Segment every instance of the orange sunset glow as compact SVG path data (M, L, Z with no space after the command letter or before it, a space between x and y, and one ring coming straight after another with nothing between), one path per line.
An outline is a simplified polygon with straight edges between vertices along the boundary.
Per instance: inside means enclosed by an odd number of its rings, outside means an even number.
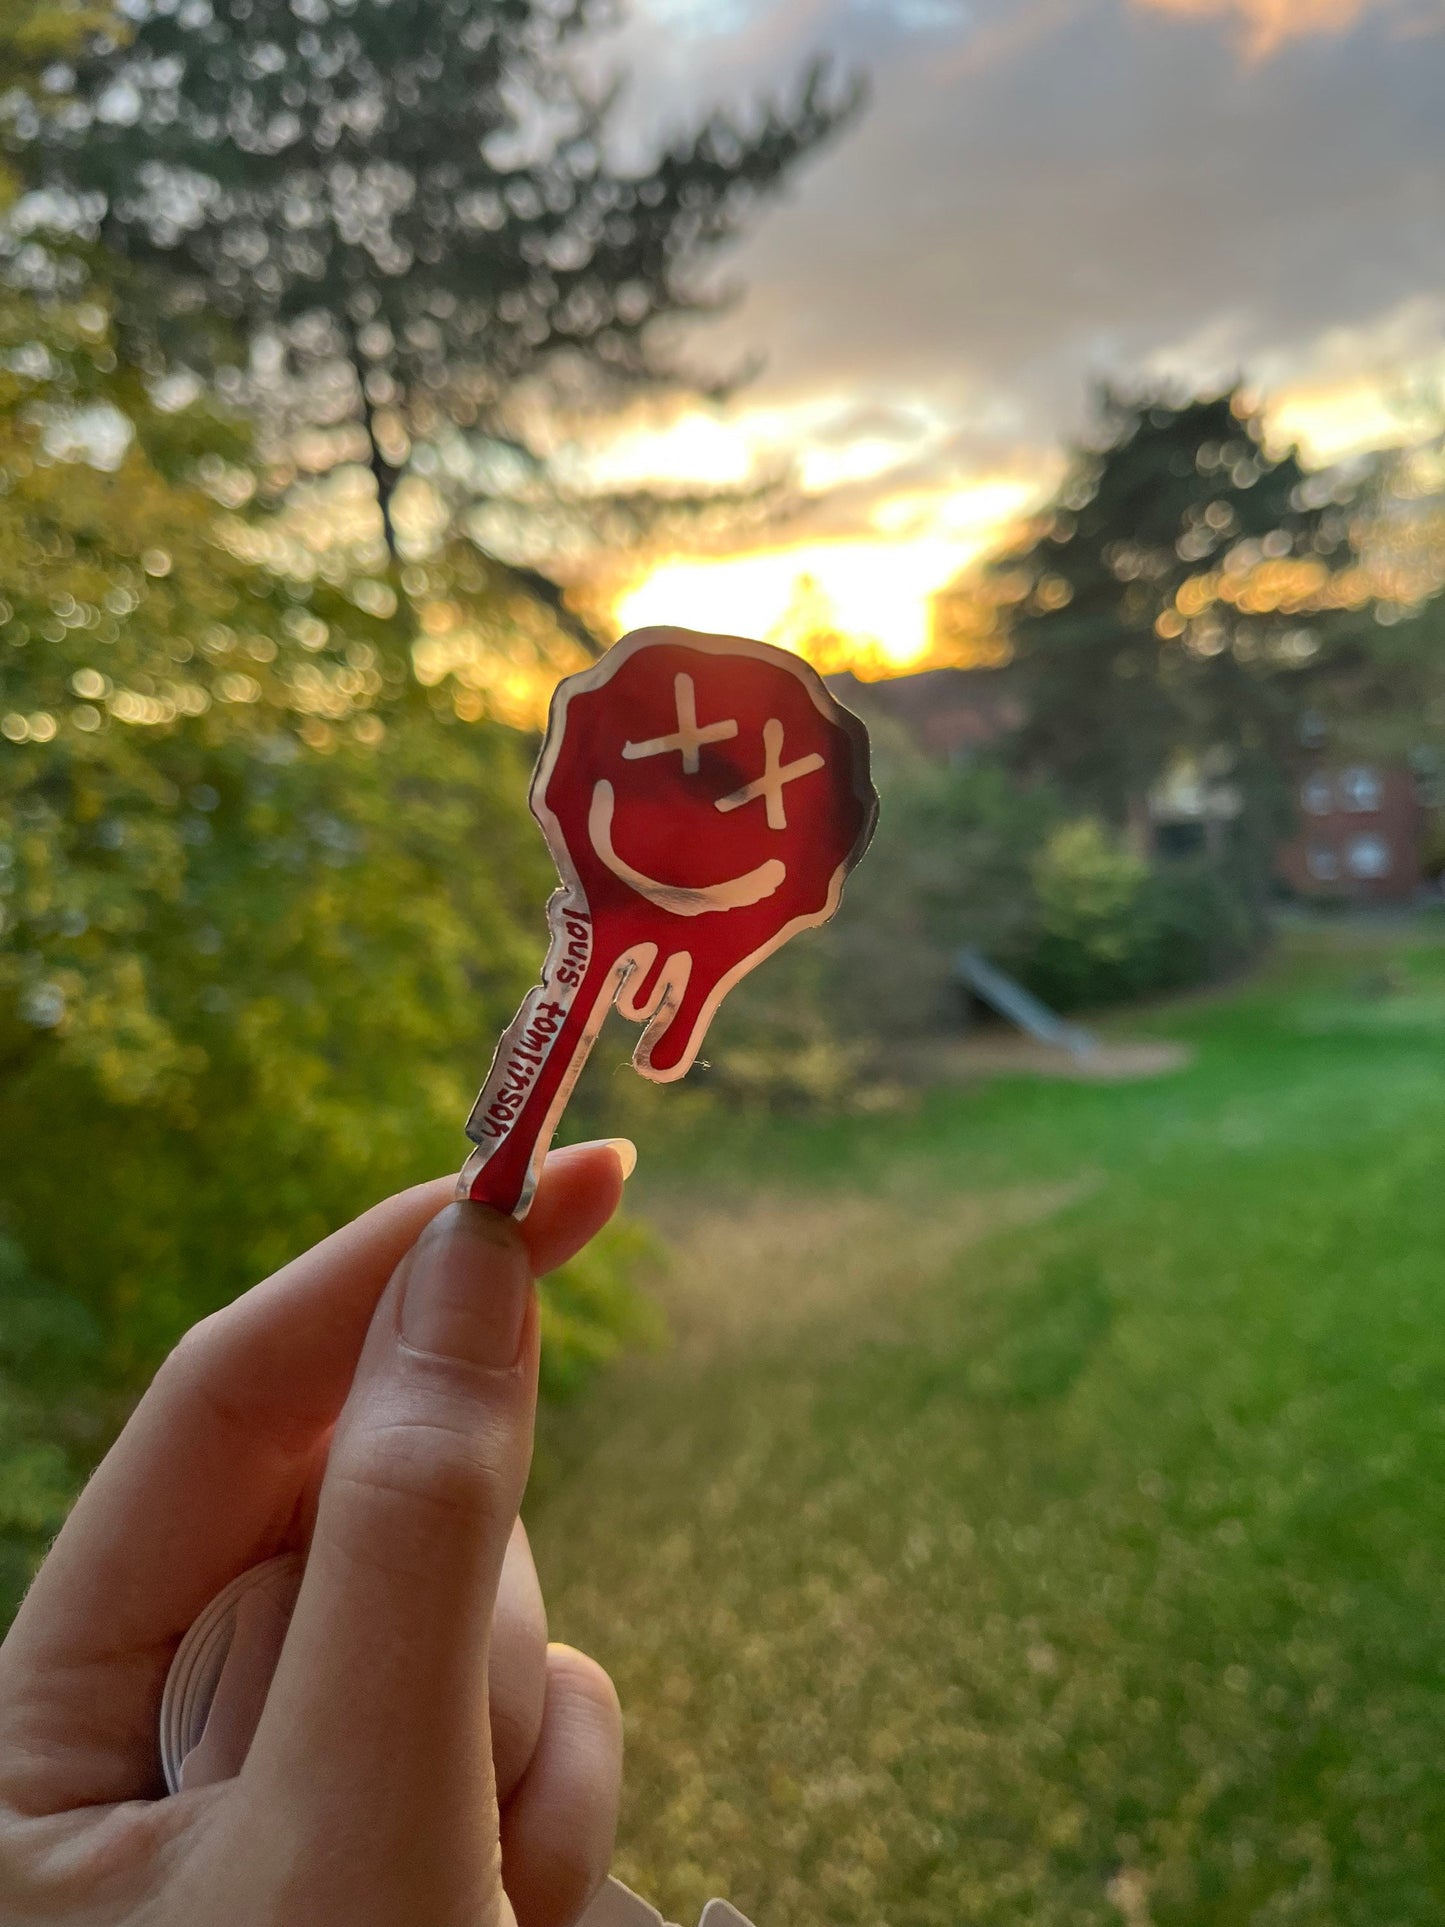
M888 492L885 470L864 531L828 537L796 536L720 553L674 553L655 559L617 594L611 608L619 631L664 624L759 637L787 647L803 647L823 633L832 639L830 668L840 656L866 678L958 659L956 648L938 638L935 601L1043 501L1059 472L1059 459L1043 457L1033 475L986 477L922 495ZM1402 439L1404 424L1387 377L1356 372L1284 393L1267 412L1277 439L1298 444L1315 463L1335 461ZM681 422L647 447L629 447L625 458L643 472L646 460L682 456L687 482L734 486L747 478L750 438L743 423L732 432L714 417ZM850 454L860 472L877 459L877 448L863 444ZM830 449L828 463L847 467L850 451Z
M673 556L661 562L617 601L616 616L624 629L669 622L795 644L803 627L832 629L853 640L862 667L883 671L914 667L928 659L933 645L932 612L935 597L1034 499L1037 490L1019 482L983 483L948 503L937 528L925 533L890 535L884 530L850 539L806 541L720 556ZM971 534L959 526L971 521Z

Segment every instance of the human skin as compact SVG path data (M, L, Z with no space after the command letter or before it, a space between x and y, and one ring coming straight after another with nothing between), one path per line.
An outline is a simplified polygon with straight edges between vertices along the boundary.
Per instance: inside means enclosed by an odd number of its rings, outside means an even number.
M190 1332L165 1364L69 1517L0 1651L0 1922L18 1927L571 1927L605 1876L612 1849L621 1774L621 1720L608 1676L583 1654L548 1643L543 1599L518 1515L530 1461L539 1355L535 1278L571 1258L614 1213L625 1176L619 1148L596 1144L554 1153L522 1225L477 1204L453 1204L454 1179L421 1186L383 1203ZM180 1637L208 1601L236 1575L283 1551L306 1551L305 1575L259 1724L212 1747L212 1782L166 1797L156 1750L160 1694Z

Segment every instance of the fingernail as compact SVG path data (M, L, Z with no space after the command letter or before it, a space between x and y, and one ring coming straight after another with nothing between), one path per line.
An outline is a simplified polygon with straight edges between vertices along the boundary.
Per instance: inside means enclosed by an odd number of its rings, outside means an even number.
M533 1282L529 1258L511 1222L482 1204L463 1202L448 1206L430 1225L410 1254L403 1283L399 1325L402 1342L416 1351L492 1369L508 1369L517 1362Z
M632 1176L638 1164L638 1152L634 1143L625 1136L605 1139L587 1141L567 1148L574 1150L586 1150L604 1148L613 1150L621 1167L621 1172L624 1182Z

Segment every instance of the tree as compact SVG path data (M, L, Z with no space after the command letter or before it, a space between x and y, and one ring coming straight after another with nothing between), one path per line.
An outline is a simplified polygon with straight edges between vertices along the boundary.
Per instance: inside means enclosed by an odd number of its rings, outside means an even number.
M469 559L448 557L410 576L411 605L342 546L317 557L257 503L248 426L205 395L162 398L122 356L96 262L62 260L43 294L0 287L0 1621L137 1386L185 1326L380 1193L460 1160L462 1121L499 1030L537 969L551 869L525 806L528 738L490 722L463 723L473 691L436 668L427 687L411 671L417 617L431 640L446 630ZM547 1388L555 1394L642 1322L633 1287L637 1234L622 1231L549 1288ZM526 618L494 593L487 618L503 638Z
M157 5L18 0L0 24L0 108L12 184L32 190L0 225L0 1588L12 1594L138 1385L184 1326L383 1190L446 1167L498 1030L537 969L551 869L524 805L537 650L558 646L532 602L557 596L524 566L504 578L454 520L404 566L353 525L307 541L257 394L268 355L298 419L348 460L358 433L386 512L403 468L454 473L459 506L538 489L545 465L515 424L524 391L578 368L618 390L673 374L650 325L703 300L689 277L842 110L820 82L748 134L716 120L632 178L585 159L584 123L600 133L608 105L568 79L563 55L587 8L436 0ZM555 1394L646 1322L633 1289L638 1234L620 1230L547 1288L547 1389ZM429 79L416 24L444 28L445 72ZM482 143L532 129L541 144L507 158ZM581 235L593 251L572 270L545 252ZM439 116L406 115L408 89L426 82ZM321 227L287 226L307 194L320 196ZM474 139L449 173L444 147L464 122ZM581 315L592 294L615 307L611 327ZM651 289L647 316L627 292L634 269ZM303 123L290 137L262 109Z
M1351 549L1348 515L1332 494L1333 478L1310 476L1292 451L1273 455L1238 389L1203 399L1103 394L1098 446L1077 451L1058 497L1023 542L992 565L989 582L1009 644L1024 717L1012 748L1018 767L1057 782L1071 799L1121 828L1139 828L1152 791L1182 758L1193 759L1240 801L1239 829L1257 882L1266 874L1281 818L1283 770L1295 746L1298 717L1350 649L1350 626L1339 617L1366 599Z
M230 517L218 499L246 487L244 432L202 404L164 413L115 354L108 315L91 290L79 302L0 297L0 463L7 481L0 497L0 730L8 749L0 774L0 813L11 832L0 856L5 921L0 983L22 1028L2 1058L12 1071L45 1030L61 1029L74 1050L96 1025L97 1064L120 1082L159 1075L169 1056L147 981L128 955L130 940L155 928L158 902L183 899L193 849L213 836L196 815L195 795L224 797L252 761L279 762L342 737L373 744L385 733L375 711L407 699L407 641L390 592L361 578L303 580L258 566L224 540Z
M54 91L45 85L45 76L55 63L73 58L88 33L116 33L120 27L119 17L108 0L10 0L0 24L0 68L8 88L20 95L33 114ZM14 184L6 183L7 197Z
M361 572L294 574L303 562L254 506L230 510L244 473L244 438L200 403L167 415L117 362L102 307L0 301L0 876L0 1622L137 1387L184 1327L384 1192L460 1161L462 1122L499 1030L537 969L551 869L525 807L529 739L492 722L462 723L467 688L421 687L409 672L410 617L385 584ZM634 1290L638 1236L625 1228L549 1287L544 1309L552 1394L646 1325Z
M704 270L859 100L815 66L786 102L743 117L716 113L635 168L610 158L618 95L585 79L580 43L611 12L604 0L199 0L180 6L133 0L125 33L96 31L60 83L74 102L65 116L13 113L7 142L15 167L47 198L31 207L95 237L134 269L117 312L124 352L154 372L186 368L233 385L265 365L269 392L285 387L293 420L311 430L308 461L366 460L393 555L395 495L404 477L422 475L487 552L567 620L560 592L544 572L548 461L536 414L546 381L615 395L688 379L662 326L716 306Z
M1360 624L1359 647L1349 670L1330 691L1321 716L1332 743L1342 751L1414 760L1438 811L1445 798L1439 780L1445 761L1445 475L1445 431L1439 398L1426 397L1428 413L1410 423L1419 439L1402 447L1383 451L1364 464L1355 496L1353 538L1373 619Z

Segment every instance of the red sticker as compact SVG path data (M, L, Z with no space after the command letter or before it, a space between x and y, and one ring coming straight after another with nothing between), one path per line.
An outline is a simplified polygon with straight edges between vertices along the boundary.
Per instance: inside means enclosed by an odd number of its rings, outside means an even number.
M543 978L504 1037L467 1128L476 1148L462 1175L461 1194L521 1216L573 1086L611 1005L646 1028L632 1060L641 1074L662 1083L689 1070L722 998L750 970L792 937L832 918L848 872L866 850L877 817L866 731L798 657L761 643L657 628L623 638L596 666L564 681L556 692L530 798L563 880L548 909L551 941Z

